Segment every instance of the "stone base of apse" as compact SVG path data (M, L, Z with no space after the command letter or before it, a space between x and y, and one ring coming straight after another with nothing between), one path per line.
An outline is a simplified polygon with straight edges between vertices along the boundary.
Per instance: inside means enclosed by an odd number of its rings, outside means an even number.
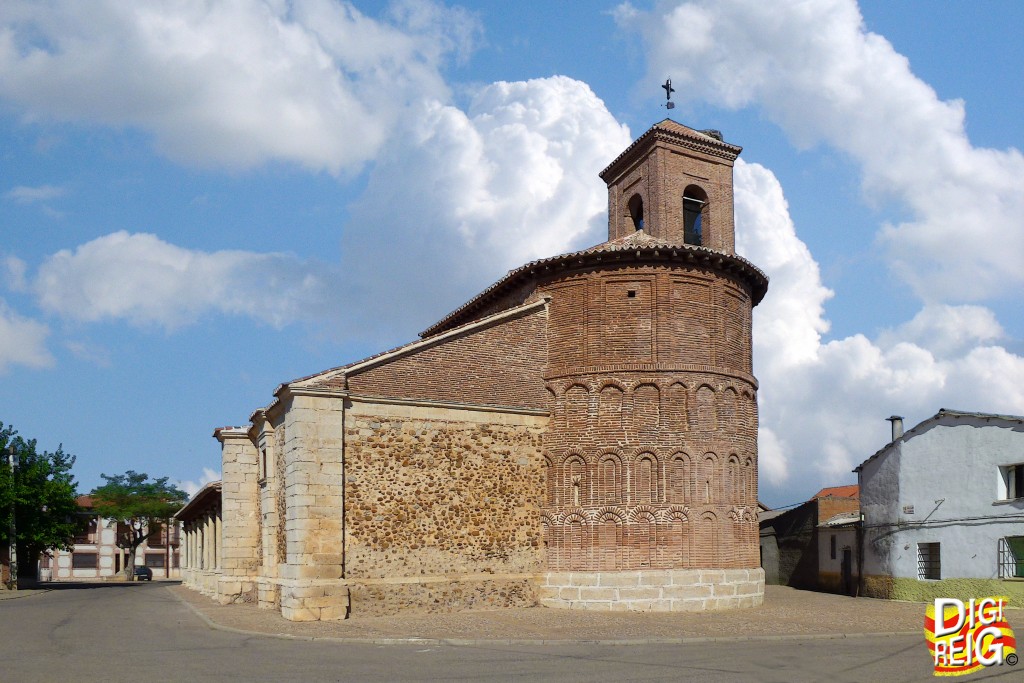
M554 608L613 611L633 611L696 612L761 606L764 595L764 571L760 568L748 569L637 570L633 571L583 572L553 572L545 574L538 589L541 605Z

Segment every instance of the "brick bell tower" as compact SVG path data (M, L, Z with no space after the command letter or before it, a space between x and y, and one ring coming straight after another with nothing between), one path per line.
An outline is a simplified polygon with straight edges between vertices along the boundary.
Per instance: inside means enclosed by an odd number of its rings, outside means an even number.
M536 289L549 298L548 364L543 373L552 415L544 440L548 484L542 515L547 565L540 591L542 603L553 607L685 611L755 606L763 601L764 574L760 568L757 514L757 384L751 364L751 312L767 291L767 277L735 252L733 205L733 164L742 148L724 142L717 131L697 131L666 119L644 133L600 174L609 187L609 241L582 252L551 259Z

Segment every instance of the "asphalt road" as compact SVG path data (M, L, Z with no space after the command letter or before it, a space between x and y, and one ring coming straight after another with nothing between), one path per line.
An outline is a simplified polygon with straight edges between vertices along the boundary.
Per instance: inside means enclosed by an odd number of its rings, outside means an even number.
M934 681L926 650L921 637L868 637L825 639L739 641L674 645L597 645L521 646L479 644L470 646L374 645L325 641L301 641L235 633L211 628L160 584L97 584L62 588L37 595L0 601L0 682L9 683L36 681L410 681L679 681L757 681L800 682ZM1006 665L969 676L969 680L1022 680L1024 670Z

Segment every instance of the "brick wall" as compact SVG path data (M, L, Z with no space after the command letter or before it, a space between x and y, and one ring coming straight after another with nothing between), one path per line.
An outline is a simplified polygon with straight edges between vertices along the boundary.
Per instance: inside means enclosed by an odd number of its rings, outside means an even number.
M818 508L818 523L822 523L834 516L841 513L847 513L858 512L860 508L859 498L853 497L842 497L829 495L817 498Z
M540 408L545 407L544 389L538 373L547 356L546 331L546 312L542 309L536 309L523 315L452 337L434 345L349 375L347 388L354 393L401 398Z
M693 267L648 265L575 272L540 284L537 290L549 296L549 361L545 374L551 422L544 438L547 478L543 521L549 570L607 571L637 569L754 568L759 566L757 523L757 421L756 382L750 372L750 295L738 282L716 273Z

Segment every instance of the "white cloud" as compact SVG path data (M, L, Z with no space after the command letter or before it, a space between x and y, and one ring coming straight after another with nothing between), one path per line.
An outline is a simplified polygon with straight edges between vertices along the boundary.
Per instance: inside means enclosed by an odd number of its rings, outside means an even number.
M408 106L424 97L446 99L448 90L438 71L448 56L466 54L479 30L476 21L464 11L415 0L395 4L386 21L371 20L345 1L299 0L292 2L171 2L126 3L112 0L88 3L66 0L45 3L6 1L0 27L0 96L11 101L30 119L50 119L136 126L153 133L159 148L171 158L192 163L247 167L270 160L284 160L334 172L352 171L371 159Z
M301 320L335 324L349 336L409 337L508 270L529 260L601 241L605 227L606 191L597 174L629 141L629 135L585 84L562 76L525 82L496 83L479 90L467 113L435 101L426 101L376 165L365 194L354 209L343 239L342 263L329 265L288 255L232 251L207 252L182 248L149 234L113 233L47 257L30 284L43 310L77 321L120 320L172 329L216 313L246 316L278 327Z
M1003 329L992 311L981 306L969 305L954 306L942 304L928 304L913 319L892 330L886 330L878 336L880 345L888 347L903 341L912 343L928 350L937 357L947 357L961 354L978 345L989 344L1002 340L1005 336Z
M46 185L36 187L22 186L16 186L4 194L5 198L20 204L27 204L46 201L66 195L66 189L58 186Z
M217 471L210 468L204 467L201 475L197 481L189 480L184 480L176 482L176 486L187 494L190 498L196 494L200 489L207 484L221 479L221 474Z
M889 429L883 419L894 413L904 415L912 425L945 407L1024 415L1024 359L995 344L1004 335L992 312L980 306L925 306L912 320L872 340L861 334L824 342L822 336L828 327L823 305L832 293L821 284L818 265L796 234L779 183L769 169L739 160L735 168L737 250L762 267L772 279L767 296L754 312L754 370L760 381L760 451L762 482L768 495L789 503L802 499L821 486L854 481L850 470L888 441Z
M27 286L26 274L27 270L27 263L12 254L3 258L0 266L2 266L3 278L6 286L9 290L17 292L24 291Z
M302 261L288 254L261 254L244 251L205 252L185 249L163 241L151 234L131 234L121 231L98 238L76 248L51 255L41 264L32 286L42 308L65 318L85 322L120 319L142 326L155 325L170 329L194 322L210 312L246 316L276 328L300 320L315 320L329 300L331 271L315 262Z
M425 326L510 269L532 259L603 241L606 228L607 192L597 173L630 142L628 130L616 121L585 83L558 76L521 82L498 82L478 90L466 112L438 102L426 102L379 160L343 240L345 272L364 298L373 302L375 319L404 319ZM381 256L367 261L365 254Z
M882 37L866 31L855 0L822 0L811 3L794 0L704 0L692 2L660 2L651 13L626 6L619 11L619 22L641 34L653 78L671 73L678 90L722 107L757 106L801 145L823 141L848 154L861 166L866 194L897 198L910 210L911 220L883 227L878 236L894 268L925 302L963 302L1003 294L1007 288L1024 284L1020 260L1024 247L1020 218L1024 213L1024 156L1017 150L977 149L970 144L964 129L965 103L940 101L932 88L912 74L908 61Z
M49 334L49 328L40 322L25 318L10 308L4 300L0 298L0 373L5 372L11 365L23 365L35 368L51 367L55 360L46 348L45 341Z

